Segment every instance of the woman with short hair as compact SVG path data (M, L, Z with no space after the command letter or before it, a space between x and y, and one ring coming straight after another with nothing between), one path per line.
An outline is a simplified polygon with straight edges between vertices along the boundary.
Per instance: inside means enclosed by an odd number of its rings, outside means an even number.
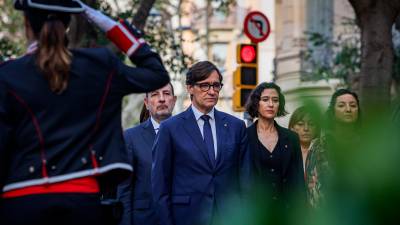
M306 183L307 189L307 200L312 206L314 201L316 192L315 190L316 186L318 170L322 161L319 157L317 146L316 142L319 137L320 133L319 119L319 115L315 112L308 106L301 106L294 111L291 116L289 122L289 129L297 133L299 136L302 154L304 171L304 178Z
M271 201L274 204L281 205L283 209L288 207L296 200L300 198L305 204L305 186L304 181L301 150L298 135L294 132L280 126L276 123L275 118L286 115L285 106L285 99L279 86L274 83L267 83L265 82L260 84L254 89L250 95L246 105L246 109L250 116L257 119L251 126L247 128L253 168L254 173L257 183L261 185L267 196L267 201Z

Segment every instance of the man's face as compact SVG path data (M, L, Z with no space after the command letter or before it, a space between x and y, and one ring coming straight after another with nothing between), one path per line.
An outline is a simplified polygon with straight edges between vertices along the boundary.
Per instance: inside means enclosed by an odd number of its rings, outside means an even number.
M188 85L187 87L188 91L192 97L192 103L197 109L203 113L207 113L218 103L219 92L222 87L219 77L218 72L214 70L207 79L200 81L193 85Z
M176 100L176 96L172 93L172 88L170 84L167 84L167 85L155 91L147 93L147 94L144 100L146 107L149 111L150 115L158 122L160 122L170 117L172 114L173 109L175 105Z

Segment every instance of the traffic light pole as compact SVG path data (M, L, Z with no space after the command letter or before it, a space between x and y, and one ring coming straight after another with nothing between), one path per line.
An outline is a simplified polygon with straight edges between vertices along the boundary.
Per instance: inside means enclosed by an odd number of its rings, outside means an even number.
M250 94L253 89L257 86L258 82L258 76L257 71L258 63L258 55L257 44L254 43L246 44L241 43L237 45L237 62L238 64L234 74L233 82L234 90L232 106L234 111L239 112L245 112L245 105L247 98Z
M246 127L248 127L252 125L253 123L253 119L247 111L244 111L243 116L244 122L245 120ZM255 44L257 51L258 53L258 43L251 42L253 43L251 44ZM257 74L256 72L257 76L257 81L259 80L258 77L259 75L258 70L258 66L257 67ZM257 59L257 63L256 61L257 65L258 65L259 61L258 56Z

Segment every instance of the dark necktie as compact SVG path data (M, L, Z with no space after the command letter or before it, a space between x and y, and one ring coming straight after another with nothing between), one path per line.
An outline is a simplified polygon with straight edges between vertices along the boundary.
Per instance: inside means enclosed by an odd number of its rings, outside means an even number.
M215 157L214 144L211 126L209 120L210 120L210 116L208 115L202 115L201 118L204 121L203 132L204 141L206 145L207 149L208 155L211 161L213 166L215 166L215 161L216 161Z

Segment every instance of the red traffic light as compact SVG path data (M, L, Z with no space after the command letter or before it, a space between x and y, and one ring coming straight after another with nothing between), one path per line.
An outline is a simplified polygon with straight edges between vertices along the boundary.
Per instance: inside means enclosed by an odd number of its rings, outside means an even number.
M246 63L256 63L256 50L254 45L242 45L240 49L240 55L241 61L245 62Z

